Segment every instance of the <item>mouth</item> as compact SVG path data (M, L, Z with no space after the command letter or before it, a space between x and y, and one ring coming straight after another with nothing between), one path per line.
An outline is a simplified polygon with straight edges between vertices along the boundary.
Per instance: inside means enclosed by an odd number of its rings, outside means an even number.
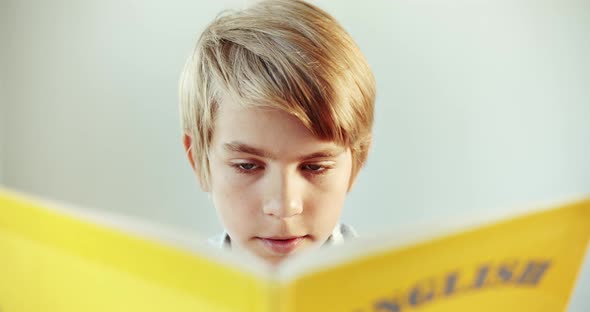
M274 253L286 255L294 251L303 240L309 236L305 235L303 236L299 236L277 237L266 237L268 238L261 237L257 238L262 242L263 246Z

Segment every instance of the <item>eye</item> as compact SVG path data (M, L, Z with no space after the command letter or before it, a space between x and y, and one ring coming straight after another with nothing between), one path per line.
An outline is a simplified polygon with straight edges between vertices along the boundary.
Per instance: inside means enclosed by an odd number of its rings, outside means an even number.
M243 170L249 171L254 169L257 168L257 165L250 163L243 163L241 164L237 164L238 167Z
M327 168L325 166L317 164L306 164L302 166L302 168L303 170L310 171L314 173L319 173L325 171Z
M235 163L230 165L239 173L245 173L243 174L253 173L257 171L262 168L262 167L254 163Z

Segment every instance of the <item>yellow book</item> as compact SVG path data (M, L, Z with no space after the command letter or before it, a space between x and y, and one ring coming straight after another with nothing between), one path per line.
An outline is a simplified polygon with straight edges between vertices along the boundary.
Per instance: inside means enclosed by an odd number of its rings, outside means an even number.
M450 226L447 230L413 236L411 241L389 236L355 240L340 247L324 248L290 260L275 271L250 259L240 259L227 252L139 227L134 223L96 215L4 189L0 191L0 312L69 311L271 311L275 312L324 311L374 312L503 311L565 311L590 239L590 199L585 198L558 204L520 211L509 217L480 220L466 227Z

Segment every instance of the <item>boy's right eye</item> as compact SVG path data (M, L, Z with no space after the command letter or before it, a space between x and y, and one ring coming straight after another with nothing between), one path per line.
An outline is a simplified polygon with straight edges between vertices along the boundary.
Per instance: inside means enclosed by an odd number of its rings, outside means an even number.
M257 165L250 163L245 163L243 164L239 164L240 169L247 170L251 170L257 167L255 166Z
M260 168L261 167L253 163L237 163L232 165L238 172L243 173L249 173L254 171Z

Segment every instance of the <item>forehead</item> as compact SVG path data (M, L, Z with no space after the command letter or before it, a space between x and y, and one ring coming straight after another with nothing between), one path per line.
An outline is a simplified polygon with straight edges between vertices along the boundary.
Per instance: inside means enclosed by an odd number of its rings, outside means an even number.
M257 147L277 154L292 153L305 153L320 149L336 148L340 146L333 142L319 139L294 116L277 108L240 105L228 100L219 103L213 133L212 146L220 148L230 143L239 142L248 145Z

